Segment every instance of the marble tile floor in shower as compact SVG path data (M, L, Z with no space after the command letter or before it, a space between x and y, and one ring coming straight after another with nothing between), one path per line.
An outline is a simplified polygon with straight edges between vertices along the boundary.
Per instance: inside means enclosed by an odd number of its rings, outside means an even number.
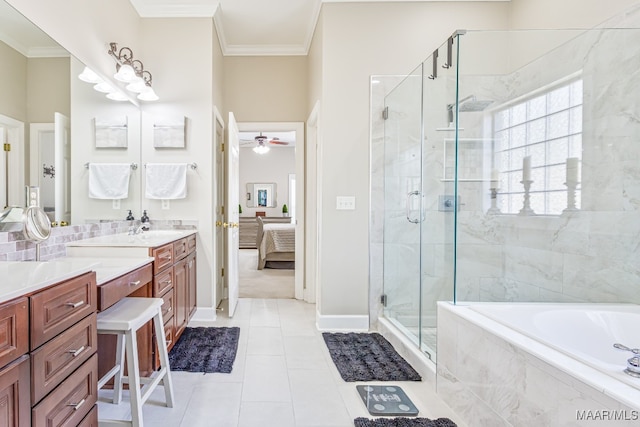
M173 408L164 407L164 393L161 387L155 390L143 408L145 426L158 427L276 427L351 427L356 417L371 417L356 391L356 385L365 383L348 383L343 381L331 359L321 334L315 327L315 305L291 299L240 299L234 318L228 318L226 308L214 323L190 323L190 326L237 326L241 328L239 346L232 374L212 374L173 372L175 403ZM419 416L430 418L447 417L464 427L453 412L435 393L431 384L423 382L393 382L402 388L420 411ZM104 418L130 419L128 392L124 393L123 403L116 405L108 403L112 390L99 390L99 417Z

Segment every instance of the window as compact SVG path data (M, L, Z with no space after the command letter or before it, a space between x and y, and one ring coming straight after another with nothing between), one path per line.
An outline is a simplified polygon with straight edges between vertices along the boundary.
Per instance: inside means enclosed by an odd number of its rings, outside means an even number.
M523 159L529 155L531 159L531 178L530 201L531 207L536 214L559 215L567 207L566 166L568 158L577 158L581 164L582 152L582 79L565 83L541 94L532 95L525 100L511 105L496 112L493 117L493 126L496 143L495 147L497 168L500 172L500 195L498 199L501 212L515 214L519 212L523 205L524 186L521 182L523 178ZM579 185L576 194L576 208L581 207L580 189Z

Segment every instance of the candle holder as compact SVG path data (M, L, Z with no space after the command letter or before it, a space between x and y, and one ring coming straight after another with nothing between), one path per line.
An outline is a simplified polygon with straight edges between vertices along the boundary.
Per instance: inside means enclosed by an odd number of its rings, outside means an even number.
M529 215L534 215L535 213L530 206L530 192L531 184L535 181L531 180L524 180L520 182L524 185L525 194L524 192L524 200L523 207L518 214L524 216Z
M490 193L491 207L488 209L487 214L500 214L501 212L499 208L497 206L497 196L498 188L496 187L491 187L490 189Z
M563 213L566 213L578 211L580 210L576 206L576 191L579 181L575 180L568 180L563 184L567 186L567 208L563 210Z

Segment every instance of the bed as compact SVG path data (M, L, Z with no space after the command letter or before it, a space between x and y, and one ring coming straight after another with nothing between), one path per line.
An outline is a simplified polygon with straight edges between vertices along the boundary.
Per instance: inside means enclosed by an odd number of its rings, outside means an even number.
M293 269L295 265L295 225L290 223L266 223L259 217L257 217L258 228L256 245L258 249L258 264L257 269L261 270L265 268L282 268Z

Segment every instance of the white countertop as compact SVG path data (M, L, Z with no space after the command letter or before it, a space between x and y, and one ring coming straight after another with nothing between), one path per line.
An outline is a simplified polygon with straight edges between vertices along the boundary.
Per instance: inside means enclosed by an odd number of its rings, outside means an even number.
M152 230L133 235L129 235L125 233L97 237L85 239L67 243L66 247L145 247L143 248L157 247L188 236L197 233L197 230L191 229L189 230Z
M52 285L91 271L96 271L98 285L102 284L153 261L151 257L129 258L104 258L82 257L66 257L54 260L39 262L35 261L13 262L0 262L0 275L3 279L0 283L0 303L25 295L32 293Z

